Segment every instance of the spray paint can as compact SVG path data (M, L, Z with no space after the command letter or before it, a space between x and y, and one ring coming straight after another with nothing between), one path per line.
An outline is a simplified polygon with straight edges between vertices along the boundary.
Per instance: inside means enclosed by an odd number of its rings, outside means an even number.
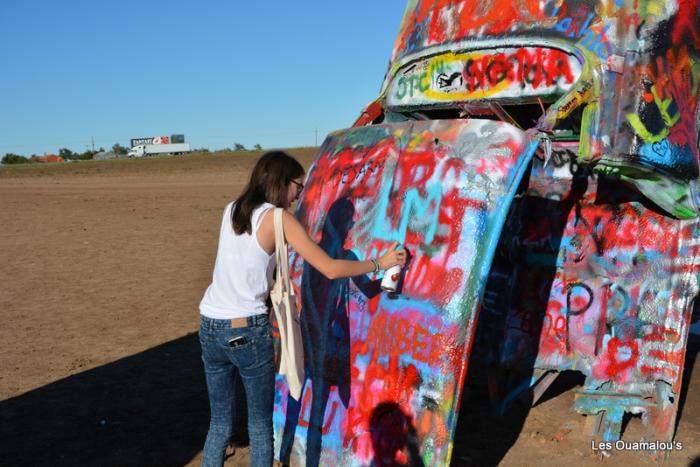
M381 289L388 292L396 292L399 279L401 271L401 265L396 265L391 267L384 272L383 278L381 282Z

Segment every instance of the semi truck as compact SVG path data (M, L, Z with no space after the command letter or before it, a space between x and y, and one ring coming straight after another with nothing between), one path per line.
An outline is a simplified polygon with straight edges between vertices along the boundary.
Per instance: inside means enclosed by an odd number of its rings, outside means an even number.
M191 149L189 143L179 143L175 144L147 144L137 145L131 148L131 150L127 153L127 157L142 157L150 155L169 154L177 155L191 152Z

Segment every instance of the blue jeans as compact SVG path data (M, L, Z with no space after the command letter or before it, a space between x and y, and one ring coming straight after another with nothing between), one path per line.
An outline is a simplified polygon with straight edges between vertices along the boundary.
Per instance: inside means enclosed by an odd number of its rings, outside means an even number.
M199 336L205 372L211 412L210 424L203 452L202 466L207 467L213 466L220 467L224 462L225 451L233 432L235 378L241 377L245 389L248 412L248 429L251 452L251 467L268 467L272 465L273 455L273 440L272 417L274 398L275 367L271 324L266 315L257 315L248 319L248 327L232 328L230 320L213 319L201 316ZM228 341L237 338L232 347Z

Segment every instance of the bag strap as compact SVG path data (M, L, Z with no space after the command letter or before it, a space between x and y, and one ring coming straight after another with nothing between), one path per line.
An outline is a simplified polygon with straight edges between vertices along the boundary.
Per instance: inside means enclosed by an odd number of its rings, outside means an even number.
M274 208L275 249L277 265L276 281L280 282L283 291L289 292L291 289L288 268L288 255L287 246L284 237L283 222L282 218L283 212L283 208Z

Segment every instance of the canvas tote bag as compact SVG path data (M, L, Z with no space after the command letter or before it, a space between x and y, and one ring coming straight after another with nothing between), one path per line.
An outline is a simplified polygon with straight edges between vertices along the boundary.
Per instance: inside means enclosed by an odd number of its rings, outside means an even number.
M280 348L281 352L279 370L279 374L285 376L291 396L296 400L300 399L304 378L304 355L302 337L296 303L296 298L293 293L290 283L288 267L288 253L283 231L282 218L283 208L275 208L274 213L275 243L275 249L277 268L275 283L271 292L270 297L279 329L280 337Z

